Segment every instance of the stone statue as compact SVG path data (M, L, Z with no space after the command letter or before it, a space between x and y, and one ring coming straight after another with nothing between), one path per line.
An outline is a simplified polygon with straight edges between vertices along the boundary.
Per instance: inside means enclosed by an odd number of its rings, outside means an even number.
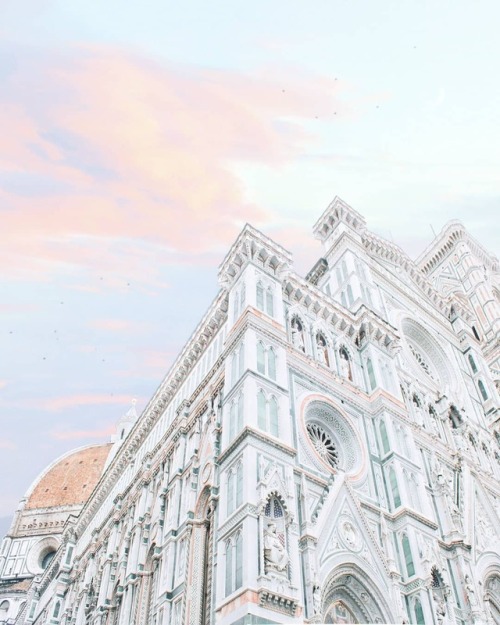
M294 346L304 352L305 352L305 347L302 327L299 321L295 317L291 324L291 332L292 342Z
M320 334L316 334L316 349L319 361L324 365L329 366L329 363L327 347L324 338Z
M314 615L320 615L321 613L321 589L318 583L316 582L313 587L313 603Z
M344 537L349 546L353 547L356 545L357 535L355 530L353 526L350 521L346 521L343 525L343 531Z
M434 593L433 598L436 609L436 613L437 621L438 625L442 625L446 616L446 607L443 598Z
M277 533L277 528L275 522L269 522L264 532L264 557L266 573L272 570L281 572L285 570L289 561L289 556Z
M339 353L340 359L340 368L341 376L347 379L352 381L352 373L349 358L345 350L341 349Z
M477 601L473 584L468 574L465 574L465 587L466 597L468 602L471 607L477 606Z

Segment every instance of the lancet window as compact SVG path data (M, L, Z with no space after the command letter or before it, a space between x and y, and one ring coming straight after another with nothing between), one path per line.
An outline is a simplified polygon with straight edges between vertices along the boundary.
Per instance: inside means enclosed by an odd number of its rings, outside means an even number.
M276 380L276 354L274 348L270 346L265 346L262 341L258 341L257 346L257 371L262 374L268 376L271 380Z
M243 465L241 460L229 470L227 476L227 514L230 514L242 504L243 490Z
M241 343L237 349L233 353L231 359L231 381L233 386L240 378L243 374L244 370L244 343Z
M272 317L274 316L274 298L273 289L270 287L265 288L262 282L258 280L256 287L256 304L258 309Z
M237 530L225 543L225 596L229 595L242 586L243 558L243 549L242 534L241 530Z
M483 401L489 400L488 399L488 394L485 387L484 382L483 384L482 380L479 380L478 383L478 388L480 392Z
M240 432L243 426L244 397L242 393L240 393L237 398L233 399L230 405L229 416L229 440L232 440L238 432Z
M278 401L274 395L268 397L264 391L260 389L257 395L257 407L258 427L263 430L277 437L279 434L279 418Z
M412 552L410 542L407 534L405 532L402 536L401 541L403 553L405 567L407 578L411 577L415 574L415 570Z

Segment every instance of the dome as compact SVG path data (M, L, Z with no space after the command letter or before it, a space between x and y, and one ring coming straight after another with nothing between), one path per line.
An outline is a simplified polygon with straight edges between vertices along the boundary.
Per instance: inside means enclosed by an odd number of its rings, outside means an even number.
M71 506L85 503L102 475L103 469L112 444L103 444L82 448L68 453L50 465L34 483L27 495L25 510L65 506Z

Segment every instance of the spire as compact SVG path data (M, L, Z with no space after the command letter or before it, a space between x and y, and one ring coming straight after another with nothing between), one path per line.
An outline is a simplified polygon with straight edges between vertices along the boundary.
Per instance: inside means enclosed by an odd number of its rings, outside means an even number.
M277 275L291 268L293 261L292 254L268 237L250 225L246 224L229 251L219 268L218 278L220 286L227 287L236 281L244 266L249 262L253 262L272 275Z
M137 400L138 399L134 398L131 401L131 406L125 415L125 417L131 419L135 420L137 417L136 406Z
M356 211L339 197L335 196L333 200L329 205L313 227L314 236L322 242L325 248L325 253L329 250L342 233L348 231L355 236L360 237L366 229L366 222L363 216Z
M131 405L127 412L121 417L117 424L116 432L111 438L111 442L119 443L124 440L133 426L138 417L136 407L137 400L134 397L131 401Z

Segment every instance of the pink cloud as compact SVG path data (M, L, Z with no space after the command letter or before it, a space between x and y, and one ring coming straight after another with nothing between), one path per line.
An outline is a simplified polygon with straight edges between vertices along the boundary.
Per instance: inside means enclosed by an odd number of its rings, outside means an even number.
M52 398L38 403L44 410L53 411L59 411L80 406L99 405L123 405L124 411L127 410L133 398L131 395L88 394L75 394L71 395Z
M338 99L339 83L329 78L297 74L296 70L246 75L228 71L167 66L151 63L114 49L97 48L75 49L65 56L20 61L0 97L0 126L5 129L0 147L0 162L9 174L0 191L2 226L6 242L0 251L0 263L25 276L50 274L54 269L79 266L95 272L104 267L121 275L129 272L141 282L157 278L145 268L205 256L216 262L245 221L263 224L271 217L262 208L245 200L242 183L230 169L230 163L249 161L275 166L289 162L304 152L315 138L304 131L301 121L316 118L328 119L343 109ZM32 93L44 94L34 99Z
M7 439L0 439L0 449L7 450L15 450L18 448L16 444L12 441Z
M92 430L76 430L72 431L66 430L55 430L51 432L51 437L57 440L70 440L93 439L107 439L116 432L116 425L111 425L104 428Z
M133 332L145 330L144 324L123 319L96 319L90 323L91 327L102 330L116 332Z
M7 386L8 382L8 381L4 379L0 379L0 389L5 388Z

